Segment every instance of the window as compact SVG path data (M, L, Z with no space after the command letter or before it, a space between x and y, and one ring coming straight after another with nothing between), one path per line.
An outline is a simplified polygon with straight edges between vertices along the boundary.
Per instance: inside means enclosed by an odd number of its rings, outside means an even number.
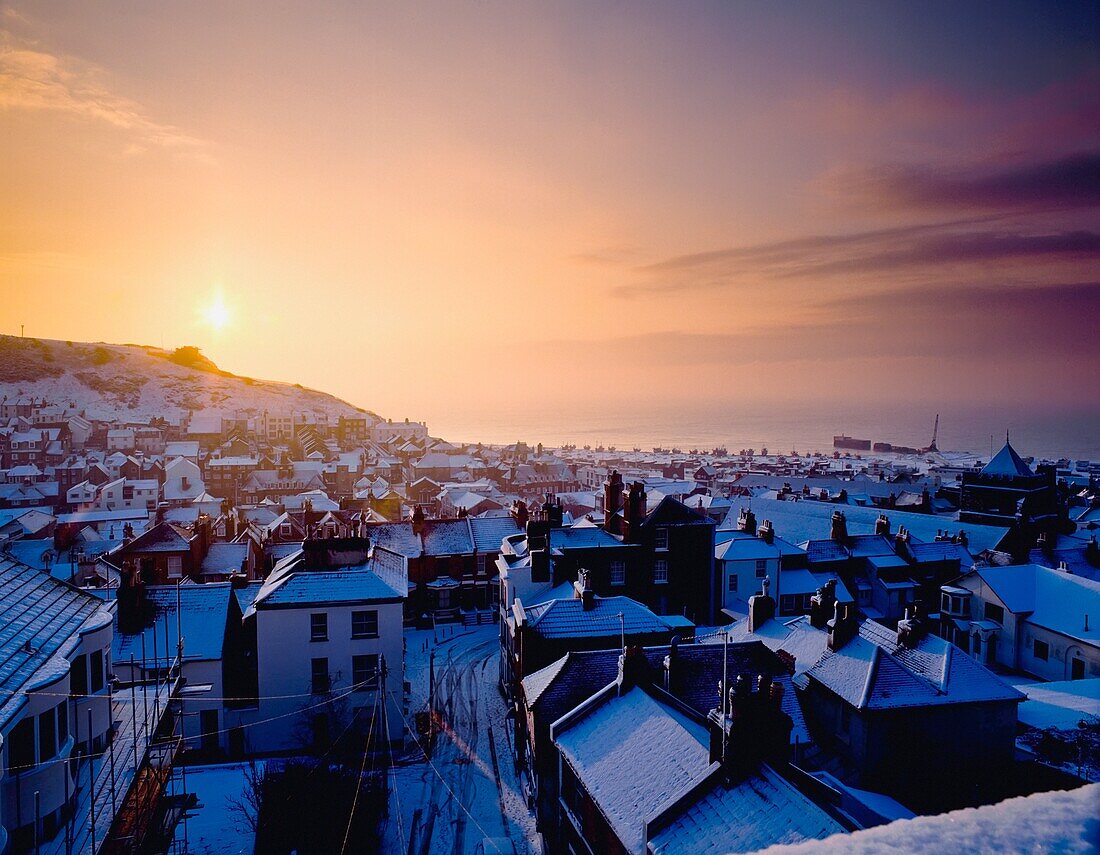
M56 727L56 714L54 708L38 715L38 738L40 763L54 757L57 752Z
M73 661L70 670L70 674L71 696L78 697L88 694L88 688L87 657L84 655L79 655Z
M310 640L313 642L328 640L328 630L327 613L312 613L310 616Z
M102 651L96 650L91 655L90 662L91 666L90 685L90 693L96 693L103 689L105 684L104 656Z
M728 581L727 586L728 592L734 593L738 591L738 578L737 574L731 572L728 577Z
M477 573L480 575L484 575L486 571L487 556L483 553L478 553L476 560Z
M655 584L663 584L668 582L668 561L661 559L655 561L654 565L653 580Z
M168 558L168 574L169 578L180 578L182 575L182 556L170 555Z
M658 528L655 532L655 540L654 545L656 549L668 549L669 533L667 528Z
M792 595L781 595L780 600L780 610L781 614L786 615L794 613L797 609L797 603L795 597Z
M314 694L323 694L328 692L330 688L330 678L328 668L328 658L311 658L311 692Z
M58 742L59 746L63 745L68 739L69 734L68 707L68 700L63 700L56 708Z
M379 666L379 654L367 654L352 656L352 682L358 691L378 688L380 683Z
M1004 611L1003 607L987 602L984 606L984 615L985 619L999 623L1003 623L1004 617Z
M982 639L980 635L976 634L973 637L973 653L976 658L980 657L982 650Z
M756 578L761 579L767 577L767 559L758 559L756 562Z
M1033 653L1035 658L1044 661L1048 661L1049 655L1049 648L1046 642L1036 639L1033 643Z
M12 728L6 741L8 751L7 768L9 772L19 772L35 765L34 724L33 718L27 718L22 720Z
M610 565L610 584L615 585L624 585L626 578L625 563L621 561L613 561Z
M371 610L367 611L356 611L352 612L352 638L374 638L378 637L378 615L376 610Z

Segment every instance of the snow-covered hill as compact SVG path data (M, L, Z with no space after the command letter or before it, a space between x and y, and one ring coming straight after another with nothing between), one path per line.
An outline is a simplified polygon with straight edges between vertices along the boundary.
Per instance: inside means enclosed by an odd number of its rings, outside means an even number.
M6 399L25 397L42 398L55 405L73 405L91 418L143 420L153 416L171 417L185 411L248 416L267 410L272 413L304 412L327 413L331 418L359 413L377 416L330 395L293 384L256 380L222 371L192 347L170 351L148 346L73 342L0 336L0 395Z

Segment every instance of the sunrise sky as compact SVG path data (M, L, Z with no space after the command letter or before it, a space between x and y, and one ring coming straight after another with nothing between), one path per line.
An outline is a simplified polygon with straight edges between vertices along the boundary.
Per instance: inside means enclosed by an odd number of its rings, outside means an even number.
M1100 363L1100 5L1093 3L526 3L16 3L0 4L0 331L50 338L197 346L230 371L321 388L388 415L443 424L465 413L699 399L767 406L791 400L985 402L1062 405L1096 397Z

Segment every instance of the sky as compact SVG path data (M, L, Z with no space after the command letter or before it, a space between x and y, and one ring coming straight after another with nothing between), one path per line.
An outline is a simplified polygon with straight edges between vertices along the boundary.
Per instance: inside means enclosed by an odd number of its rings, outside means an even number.
M228 371L320 388L387 415L425 419L441 428L514 413L639 412L659 404L768 409L790 404L1075 407L1100 392L1100 5L1083 3L445 2L395 3L99 3L14 1L0 8L0 331L48 338L197 346Z

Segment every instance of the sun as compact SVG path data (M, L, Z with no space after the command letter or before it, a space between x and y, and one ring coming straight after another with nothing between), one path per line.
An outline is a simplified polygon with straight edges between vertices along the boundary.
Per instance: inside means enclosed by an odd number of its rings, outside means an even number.
M231 313L222 295L218 294L211 298L210 302L203 308L203 316L206 323L216 331L220 331L226 328L231 322Z

